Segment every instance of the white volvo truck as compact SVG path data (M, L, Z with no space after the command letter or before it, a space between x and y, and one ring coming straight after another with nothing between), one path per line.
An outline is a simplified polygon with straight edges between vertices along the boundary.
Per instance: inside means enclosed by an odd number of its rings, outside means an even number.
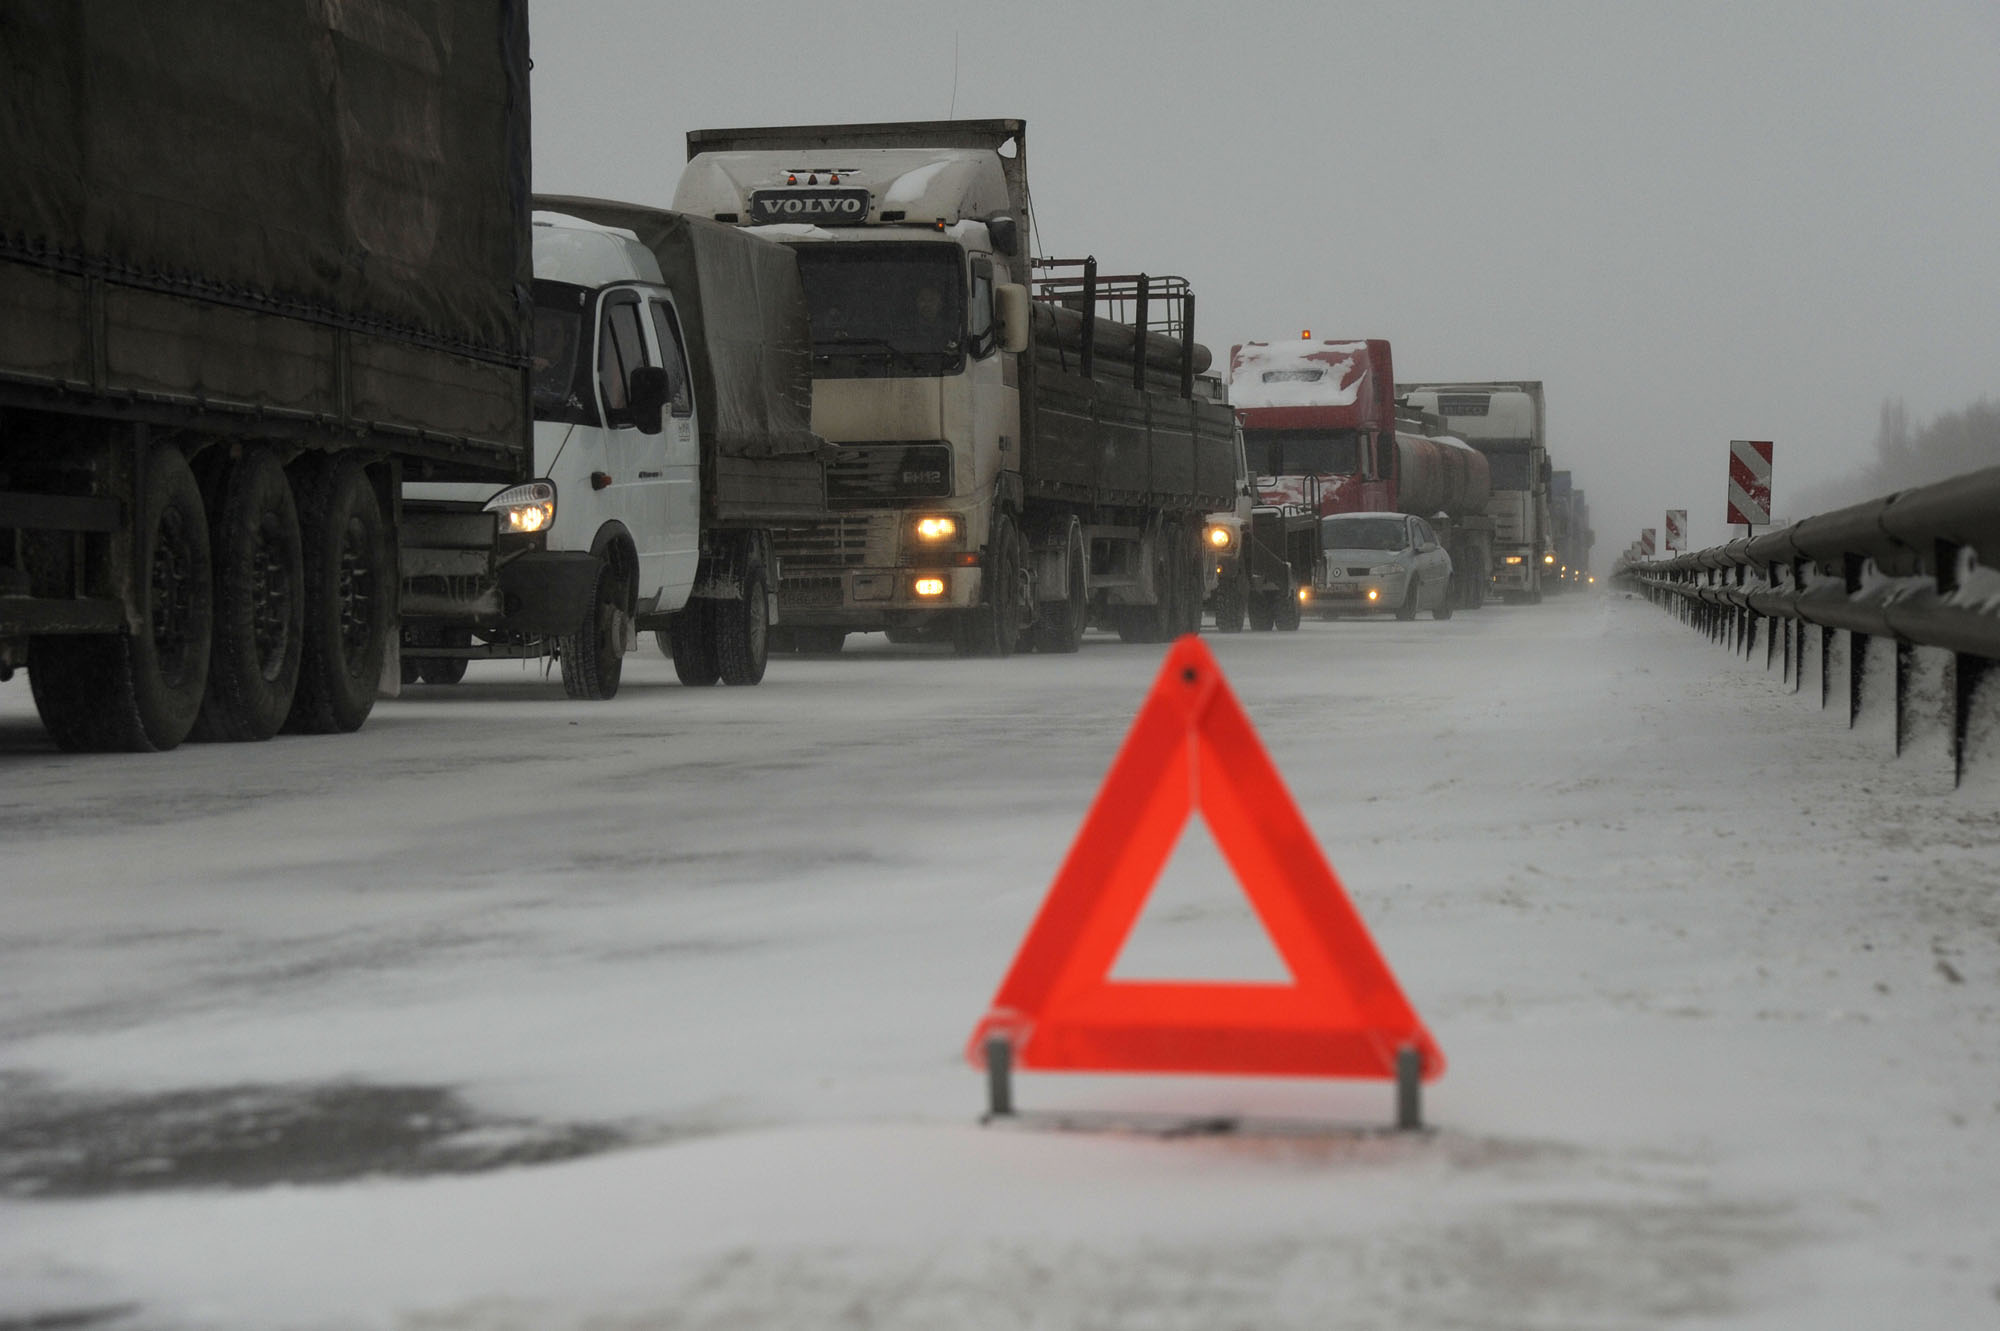
M824 516L823 442L811 433L810 357L803 295L791 251L729 228L663 210L599 200L537 196L533 223L534 298L533 389L536 481L506 489L410 480L403 488L405 524L418 548L404 550L404 661L407 674L430 683L456 683L471 658L555 656L569 696L611 698L638 633L651 628L685 684L755 684L763 677L775 599L771 525ZM491 545L499 549L497 580L478 577Z
M1441 417L1448 432L1486 455L1492 484L1485 513L1493 520L1491 589L1508 602L1536 603L1542 599L1544 580L1556 577L1556 554L1549 509L1550 463L1547 447L1543 384L1537 380L1496 382L1396 384L1396 392L1409 409Z
M950 641L964 654L1076 650L1087 623L1116 629L1124 639L1154 641L1198 628L1206 586L1205 518L1233 504L1237 487L1232 418L1192 331L1193 296L1180 278L1099 275L1095 261L1030 261L1024 124L1019 119L692 131L676 209L778 238L796 250L813 326L814 430L836 447L827 478L829 517L776 529L784 638L802 650L837 650L848 632L885 630L896 640Z

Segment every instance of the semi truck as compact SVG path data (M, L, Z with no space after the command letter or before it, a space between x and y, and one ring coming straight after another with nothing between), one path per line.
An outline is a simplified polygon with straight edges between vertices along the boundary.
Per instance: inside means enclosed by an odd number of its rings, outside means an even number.
M1491 496L1486 510L1494 522L1492 588L1509 602L1540 602L1545 579L1554 573L1557 563L1549 507L1550 466L1542 382L1525 381L1401 384L1396 391L1413 409L1441 417L1448 432L1482 452L1490 466Z
M814 372L813 429L835 446L827 477L829 518L776 530L782 639L803 650L837 650L850 631L884 630L899 640L950 641L962 655L1005 655L1018 648L1075 652L1088 624L1112 628L1128 640L1155 641L1199 628L1205 585L1205 518L1233 501L1232 417L1193 330L1194 294L1179 277L1100 272L1096 260L1031 260L1026 123L1006 119L692 131L673 206L686 213L757 230L795 248L810 308Z
M1552 470L1550 482L1550 511L1552 544L1556 558L1554 569L1554 589L1561 590L1587 585L1591 545L1595 542L1591 531L1586 491L1574 485L1572 472L1565 470Z
M410 482L403 487L407 524L436 556L405 559L405 649L418 679L456 683L470 658L554 656L569 697L605 700L618 692L624 656L649 629L686 685L753 685L764 677L775 598L772 526L825 518L824 442L812 433L811 348L804 293L793 251L733 227L663 209L597 199L536 195L534 202L534 481L525 513L533 533L503 532L496 578L476 577L497 507L514 513L519 502L472 483ZM446 553L456 546L473 567L462 576Z
M65 750L165 750L188 738L236 741L360 727L379 691L398 687L399 484L404 475L505 486L528 480L530 286L528 26L520 0L435 0L420 6L333 5L300 0L231 7L226 24L192 0L54 0L0 9L0 320L0 680L24 669L46 731Z
M1445 432L1443 421L1397 403L1390 343L1380 339L1302 339L1295 341L1246 343L1231 349L1230 391L1264 503L1311 519L1289 524L1296 557L1315 557L1313 542L1319 518L1353 512L1396 512L1425 519L1452 561L1449 608L1480 607L1492 578L1495 519L1489 514L1490 472L1486 456Z

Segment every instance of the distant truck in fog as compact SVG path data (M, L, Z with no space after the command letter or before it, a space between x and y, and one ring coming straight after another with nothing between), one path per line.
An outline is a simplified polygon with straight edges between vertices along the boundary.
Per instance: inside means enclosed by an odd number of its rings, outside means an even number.
M1441 418L1447 431L1478 449L1487 458L1491 476L1491 496L1486 510L1493 520L1493 587L1505 600L1532 603L1542 600L1544 580L1554 574L1557 563L1549 506L1550 465L1547 444L1543 383L1538 381L1400 384L1396 391L1409 407Z
M756 230L796 250L811 314L815 430L835 446L828 472L830 517L778 528L780 639L803 650L838 650L847 632L885 629L894 640L951 642L964 655L1076 651L1087 623L1115 629L1125 639L1156 641L1198 628L1207 583L1206 518L1234 502L1236 459L1231 416L1192 329L1193 295L1178 278L1101 275L1094 260L1061 264L1030 259L1025 124L1018 119L691 131L674 207L692 215Z
M1442 420L1397 408L1390 344L1381 340L1301 339L1295 342L1251 342L1232 349L1230 394L1244 433L1248 461L1265 503L1319 517L1358 512L1400 513L1422 518L1449 556L1452 569L1447 601L1451 608L1477 608L1492 579L1494 521L1488 514L1491 475L1485 455L1444 433Z

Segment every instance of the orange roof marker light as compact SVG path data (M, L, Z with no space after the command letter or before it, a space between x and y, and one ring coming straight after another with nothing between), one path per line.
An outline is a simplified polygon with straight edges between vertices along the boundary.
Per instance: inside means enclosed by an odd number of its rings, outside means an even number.
M1192 634L1175 642L987 1013L970 1037L965 1056L988 1074L990 1118L1013 1114L1011 1070L1393 1079L1397 1083L1398 1127L1421 1127L1418 1082L1442 1075L1444 1056L1399 987L1206 646ZM1109 974L1189 819L1200 812L1294 982L1113 981Z

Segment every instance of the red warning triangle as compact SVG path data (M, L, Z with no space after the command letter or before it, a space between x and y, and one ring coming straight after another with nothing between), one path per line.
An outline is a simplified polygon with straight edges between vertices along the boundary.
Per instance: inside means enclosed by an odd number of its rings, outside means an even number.
M1305 823L1214 659L1198 637L1186 635L1172 649L1004 981L967 1047L969 1061L983 1068L988 1038L1006 1036L1018 1067L1048 1070L1393 1078L1398 1047L1416 1046L1426 1081L1443 1073L1444 1058L1398 985ZM1293 983L1112 981L1110 971L1186 824L1199 809L1291 975Z

